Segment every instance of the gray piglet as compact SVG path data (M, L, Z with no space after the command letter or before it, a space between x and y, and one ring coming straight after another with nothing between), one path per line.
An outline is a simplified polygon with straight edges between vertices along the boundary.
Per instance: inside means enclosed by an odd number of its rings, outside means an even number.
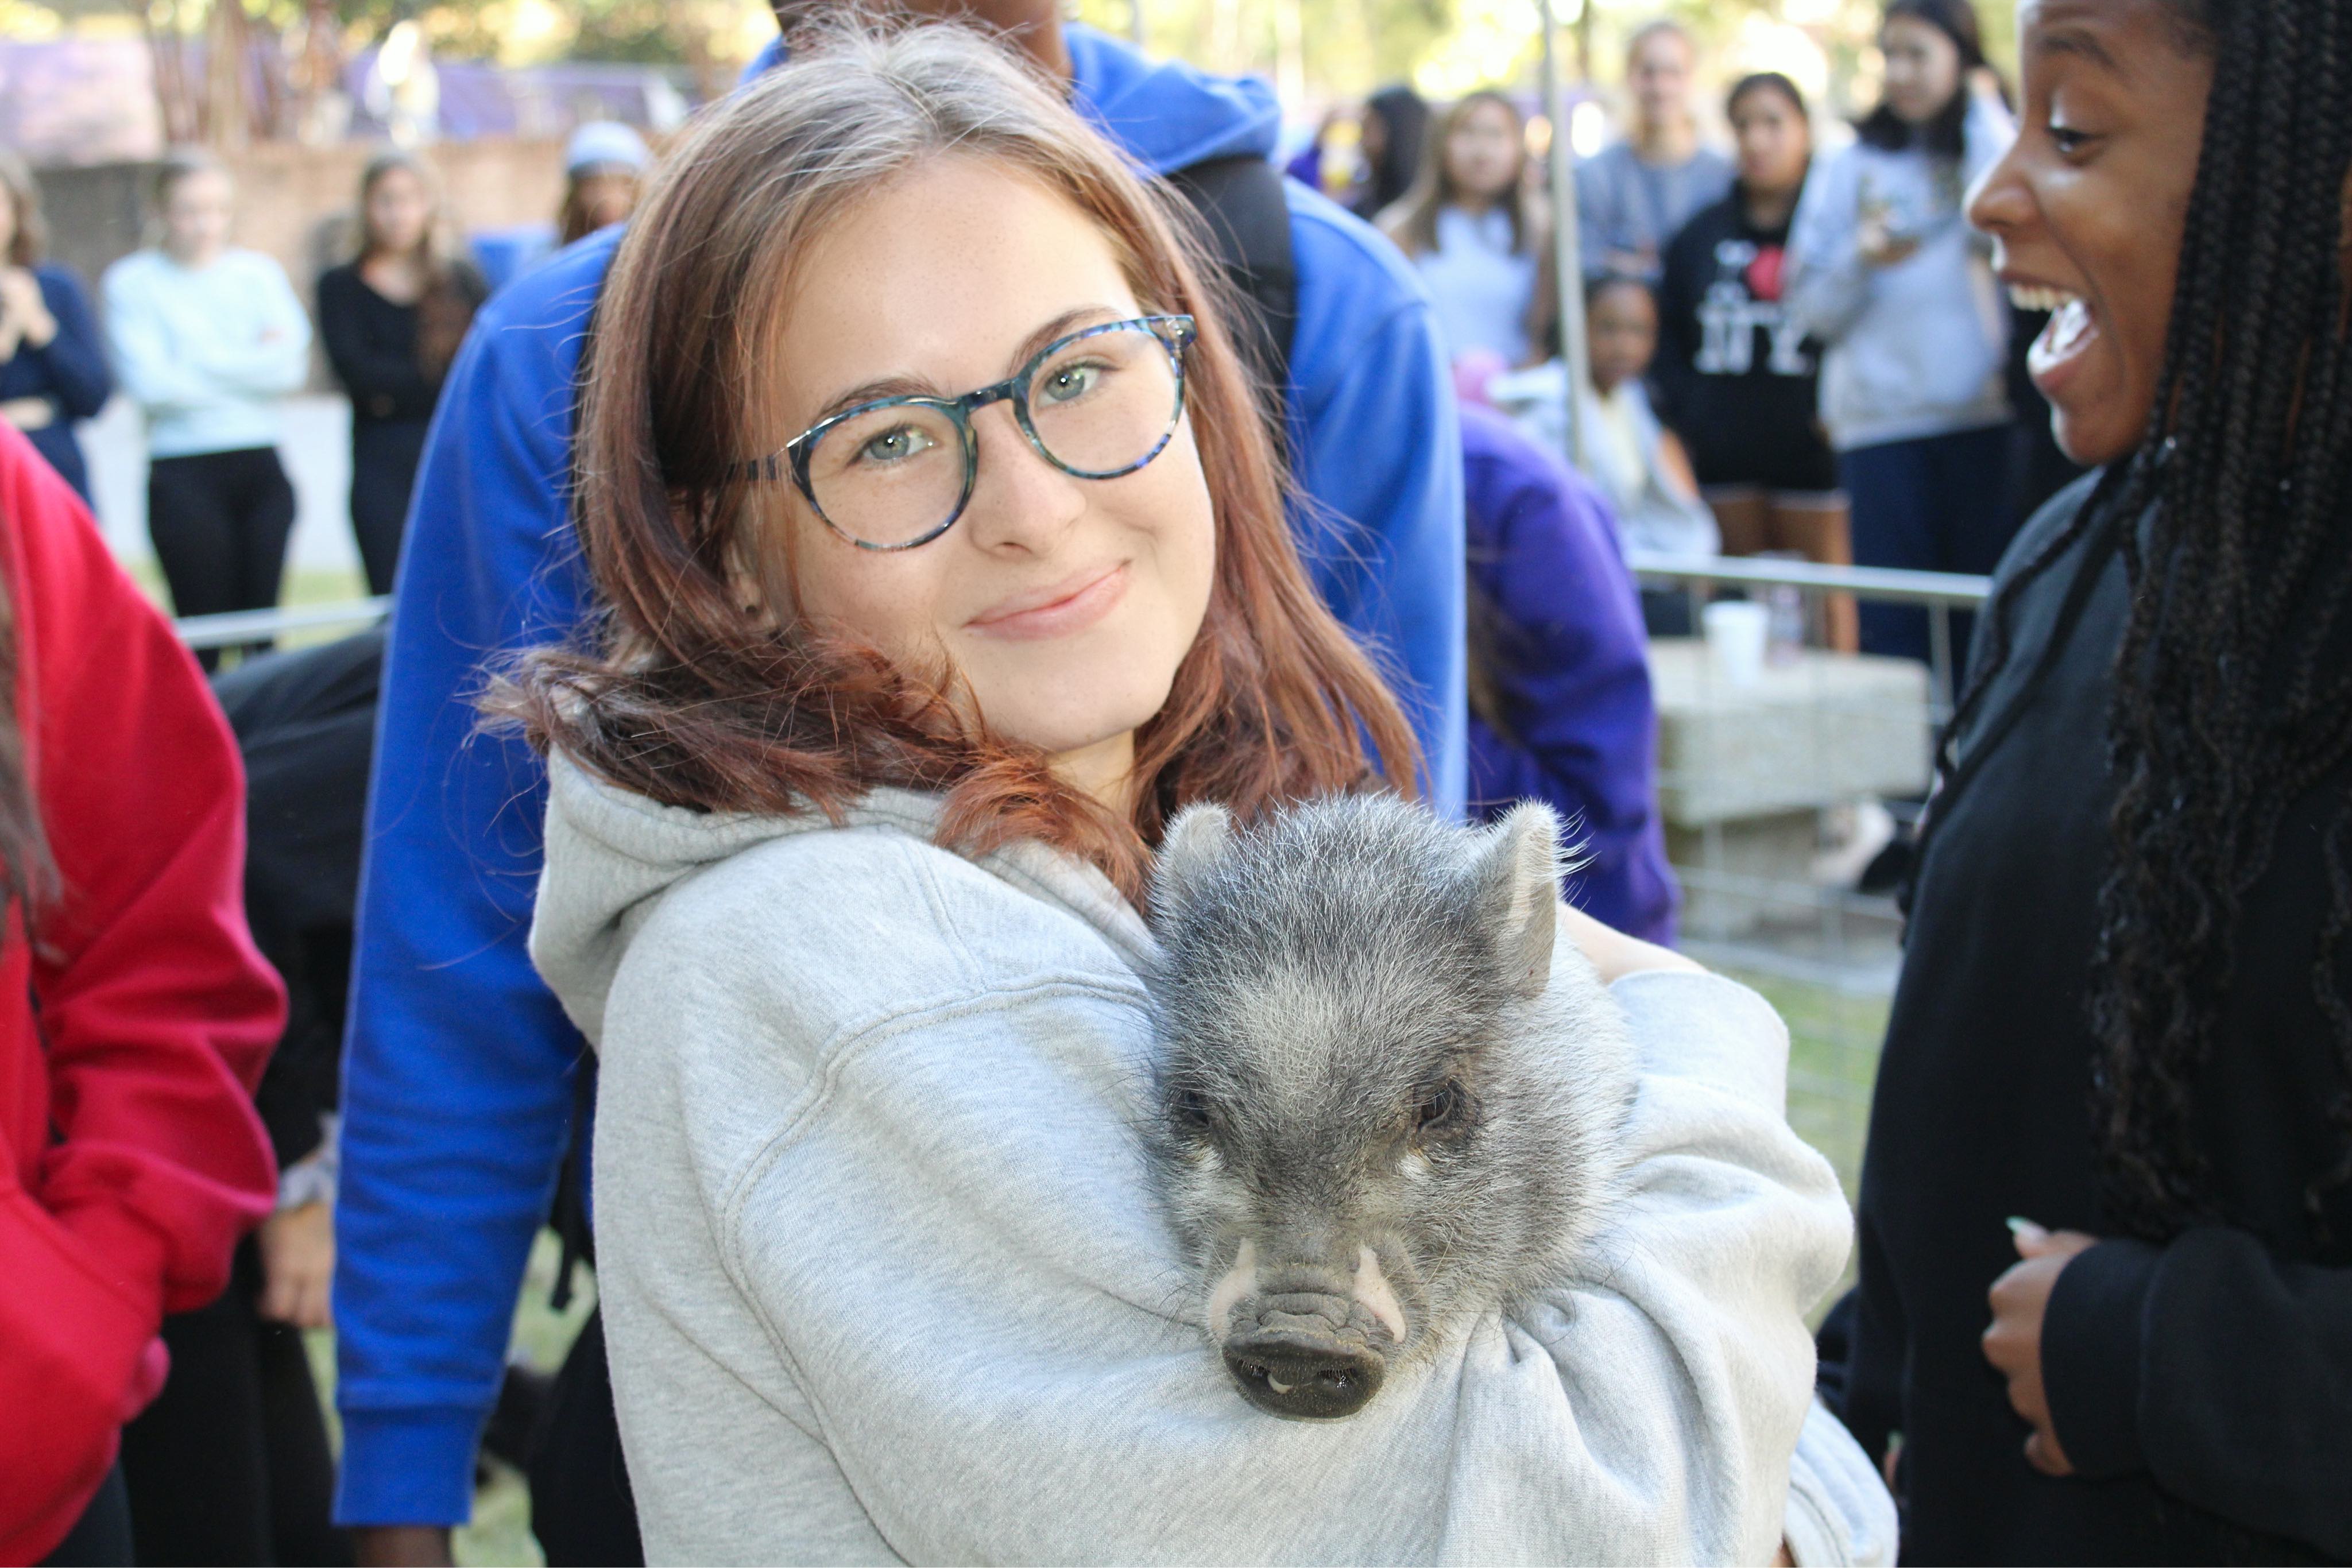
M1479 1319L1564 1278L1593 1240L1621 1179L1621 1134L1633 1089L1633 1050L1619 1009L1581 953L1557 938L1559 822L1547 807L1524 803L1487 831L1453 827L1390 795L1320 799L1242 830L1216 806L1192 807L1171 824L1154 874L1151 922L1160 952L1149 976L1160 1054L1143 1140L1152 1182L1198 1280L1206 1330L1244 1396L1286 1418L1335 1419L1355 1415L1396 1369L1430 1354Z

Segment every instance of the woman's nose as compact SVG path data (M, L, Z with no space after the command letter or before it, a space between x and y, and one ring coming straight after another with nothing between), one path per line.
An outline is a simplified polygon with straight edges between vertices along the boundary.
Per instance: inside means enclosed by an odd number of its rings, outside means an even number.
M975 546L991 550L1022 550L1038 554L1048 553L1084 513L1087 503L1085 482L1056 468L1029 444L1019 427L1010 402L982 410L973 423L978 465L975 486L962 522Z
M1970 225L1998 239L2007 239L2033 218L2034 203L2021 169L2021 152L2027 139L2021 135L1993 164L1982 172L1966 194L1966 213Z

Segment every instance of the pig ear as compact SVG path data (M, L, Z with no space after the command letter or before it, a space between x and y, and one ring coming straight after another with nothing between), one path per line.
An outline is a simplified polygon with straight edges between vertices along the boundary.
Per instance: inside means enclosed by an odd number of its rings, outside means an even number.
M1199 877L1223 856L1233 833L1233 818L1224 807L1202 802L1181 810L1168 828L1156 858L1152 892L1153 914L1170 915L1181 910L1190 890L1197 885Z
M1526 801L1516 807L1486 834L1475 870L1479 913L1491 936L1513 988L1525 998L1539 995L1548 985L1556 935L1560 824L1553 810L1538 802Z

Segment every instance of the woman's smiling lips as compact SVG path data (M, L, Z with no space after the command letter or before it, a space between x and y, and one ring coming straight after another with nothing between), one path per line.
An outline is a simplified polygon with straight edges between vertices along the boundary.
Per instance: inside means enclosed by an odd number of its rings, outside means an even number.
M1045 589L1011 596L970 620L965 629L990 637L1013 641L1046 640L1071 635L1087 630L1105 617L1125 594L1129 580L1128 562L1122 561L1105 567L1089 568Z

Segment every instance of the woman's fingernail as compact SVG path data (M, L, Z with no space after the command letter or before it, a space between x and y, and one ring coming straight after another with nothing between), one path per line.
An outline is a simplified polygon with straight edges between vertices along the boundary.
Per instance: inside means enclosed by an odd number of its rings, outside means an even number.
M2013 1236L2040 1236L2045 1233L2043 1228L2037 1223L2021 1216L2011 1216L2004 1222Z

